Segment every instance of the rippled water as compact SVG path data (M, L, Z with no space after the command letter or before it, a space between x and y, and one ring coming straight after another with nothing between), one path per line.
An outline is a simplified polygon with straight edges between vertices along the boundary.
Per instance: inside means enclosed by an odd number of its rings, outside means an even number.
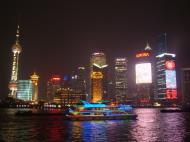
M14 115L16 110L12 109L0 109L0 141L19 141L17 142L26 141L54 141L52 142L60 141L87 142L91 142L95 141L100 142L124 142L128 141L147 142L181 142L190 140L190 118L189 113L160 113L158 109L136 109L135 112L138 116L138 120L105 121L86 121L82 122L76 121L71 122L62 120L62 116L35 116L19 117Z

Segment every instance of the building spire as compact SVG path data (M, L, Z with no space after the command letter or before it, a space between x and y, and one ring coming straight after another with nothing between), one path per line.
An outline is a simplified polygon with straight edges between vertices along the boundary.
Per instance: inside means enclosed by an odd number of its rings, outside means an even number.
M18 23L17 27L16 38L16 43L20 42L19 41L20 33L20 28Z
M145 49L146 50L152 50L147 40L147 43Z
M165 31L164 36L164 45L165 51L166 53L170 51L168 51L167 42L167 33Z

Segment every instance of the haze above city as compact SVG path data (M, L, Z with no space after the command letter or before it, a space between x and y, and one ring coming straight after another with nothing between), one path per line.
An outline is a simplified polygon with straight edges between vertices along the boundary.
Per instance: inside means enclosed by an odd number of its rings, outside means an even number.
M130 64L132 64L136 51L143 50L148 40L153 50L156 50L157 46L157 37L166 31L167 35L168 47L173 49L177 56L178 68L183 67L190 67L189 58L190 51L189 40L189 15L188 4L184 1L178 2L170 1L167 2L163 0L158 1L118 2L87 1L83 2L79 1L74 2L52 1L49 0L45 1L9 1L1 4L0 13L1 17L0 28L0 53L3 60L1 60L2 83L0 95L8 95L8 83L10 79L12 58L11 48L15 41L15 38L17 25L19 22L20 28L20 43L23 49L20 55L19 72L19 79L29 79L29 76L35 71L40 75L40 86L43 86L40 93L44 93L46 82L52 74L59 74L62 76L65 74L69 74L79 66L84 66L88 68L90 56L93 52L100 51L104 52L107 58L108 64L112 66L114 57L124 56L128 58Z

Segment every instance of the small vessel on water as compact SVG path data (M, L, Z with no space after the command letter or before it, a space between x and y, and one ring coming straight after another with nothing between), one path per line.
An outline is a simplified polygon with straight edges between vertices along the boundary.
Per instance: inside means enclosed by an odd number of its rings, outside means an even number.
M183 107L169 108L161 109L160 112L163 113L175 113L186 112L190 112L190 108L186 107L181 106Z
M137 115L133 113L133 108L129 105L118 105L116 106L108 105L100 103L89 103L85 101L81 101L81 104L78 104L71 108L69 108L69 112L66 116L66 118L67 120L80 121L100 120L127 120L125 119L132 120L130 119L135 120L137 117Z
M182 112L184 111L180 108L164 108L166 109L161 109L160 112L163 113L175 113Z

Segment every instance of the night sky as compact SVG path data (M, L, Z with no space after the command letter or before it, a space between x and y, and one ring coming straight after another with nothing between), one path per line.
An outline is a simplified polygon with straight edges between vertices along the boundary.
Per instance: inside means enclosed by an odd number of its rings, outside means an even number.
M12 60L12 55L11 48L15 41L15 37L17 24L19 21L21 35L20 42L24 51L20 54L19 69L19 79L28 79L32 72L35 71L40 75L40 94L44 96L46 83L47 79L53 74L59 74L62 76L65 74L70 74L76 67L81 66L87 67L89 63L90 54L97 51L101 51L106 54L109 64L112 65L114 57L123 56L127 57L131 65L136 52L143 49L148 41L153 49L156 50L157 46L156 42L159 35L165 32L167 33L168 47L173 49L177 56L178 68L185 67L190 67L190 35L189 31L190 21L190 15L189 6L186 1L180 0L180 2L161 0L152 0L148 1L144 0L136 1L127 0L123 1L115 0L116 1L90 0L86 1L78 0L74 1L52 0L26 0L20 1L7 0L1 1L0 8L0 54L1 59L0 66L1 77L0 96L6 96L8 93L8 83L10 79Z

